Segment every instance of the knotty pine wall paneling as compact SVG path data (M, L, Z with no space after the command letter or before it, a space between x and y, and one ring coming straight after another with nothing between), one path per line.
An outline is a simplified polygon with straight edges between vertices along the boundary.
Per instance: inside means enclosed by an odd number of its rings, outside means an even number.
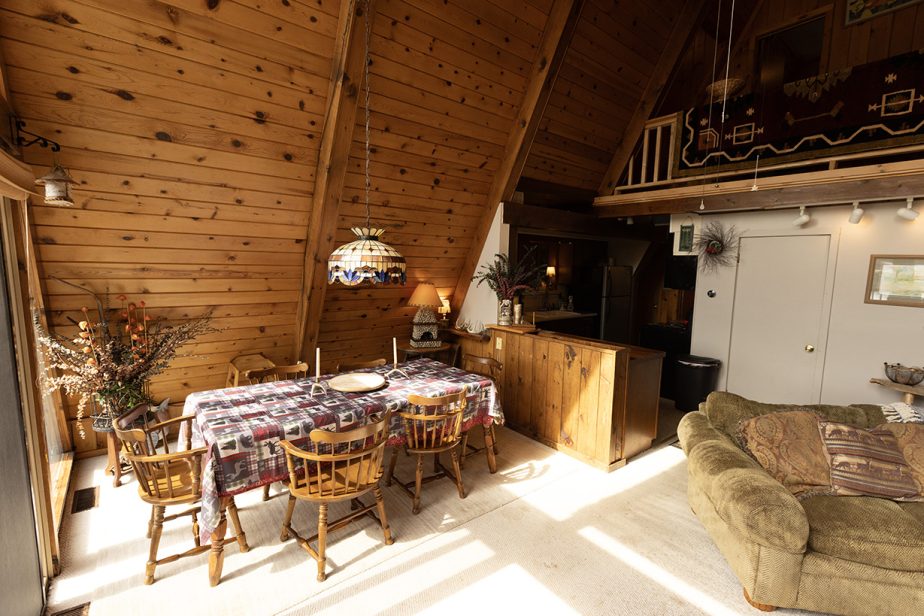
M220 332L198 339L153 384L153 394L181 403L187 393L222 386L228 359L239 353L261 351L279 363L290 358L320 130L324 117L334 35L339 7L337 1L269 3L223 0L211 11L204 2L173 0L120 1L116 0L7 0L0 10L0 42L8 68L13 106L31 130L61 142L58 158L79 183L74 208L48 207L37 201L32 204L35 237L52 326L67 333L89 299L57 279L146 300L153 314L179 320L211 311ZM24 150L25 160L42 176L53 161L49 151L34 147ZM95 442L76 442L77 449L94 449Z
M336 286L328 288L320 331L323 362L391 356L391 337L408 340L415 310L406 303L418 282L433 282L444 297L452 292L469 249L510 130L526 88L526 77L536 54L549 7L547 0L458 0L437 3L426 0L377 0L371 64L371 215L373 223L386 226L384 240L400 251L408 261L408 285L352 289ZM362 111L360 111L340 212L337 242L348 242L354 237L348 228L365 224Z
M616 2L612 0L587 0L574 38L568 50L556 84L523 171L525 177L581 189L596 190L606 172L614 152L647 84L659 56L670 34L675 16L684 3L679 0L651 3Z

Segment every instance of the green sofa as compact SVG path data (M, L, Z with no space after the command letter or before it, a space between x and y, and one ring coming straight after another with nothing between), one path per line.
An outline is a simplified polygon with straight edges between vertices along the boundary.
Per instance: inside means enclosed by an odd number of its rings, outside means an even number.
M740 581L751 605L768 611L778 606L841 614L898 615L924 614L924 502L899 502L869 497L815 496L800 501L735 444L733 436L741 419L792 408L788 405L761 404L726 392L713 392L697 411L685 415L677 431L688 460L688 494L691 508L704 525ZM804 407L832 420L862 427L871 427L886 422L879 406L867 405L839 406L817 405Z

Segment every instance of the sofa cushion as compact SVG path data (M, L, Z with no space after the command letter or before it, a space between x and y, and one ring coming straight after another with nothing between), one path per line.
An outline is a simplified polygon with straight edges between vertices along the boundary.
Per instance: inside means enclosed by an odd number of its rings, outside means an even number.
M888 423L879 427L884 430L888 430L895 436L898 447L911 470L911 474L917 486L919 494L924 495L924 424L908 423Z
M924 503L899 503L879 498L863 497L814 496L806 499L801 503L806 513L810 529L808 543L811 550L836 558L894 570L924 572Z
M845 423L866 428L874 427L886 421L880 405L868 405L860 404L847 406L827 405L809 405L771 404L756 402L728 392L711 392L702 407L713 426L734 438L741 421L760 415L784 411L803 410L812 412L824 419Z
M766 413L743 421L739 427L740 443L767 472L795 495L810 493L829 493L831 488L829 464L818 428L818 418L814 413L806 411Z
M894 434L888 430L880 429L867 430L841 423L822 421L817 425L830 463L830 477L833 493L839 495L864 495L895 499L915 499L921 496L912 475L911 469L905 461Z

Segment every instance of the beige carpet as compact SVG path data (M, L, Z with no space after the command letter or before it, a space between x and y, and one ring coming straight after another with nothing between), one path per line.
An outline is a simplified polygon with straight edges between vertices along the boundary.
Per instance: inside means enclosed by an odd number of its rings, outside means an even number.
M100 484L100 505L89 511L66 516L62 530L63 574L52 583L49 612L91 601L90 615L115 614L373 614L530 612L542 614L755 614L742 598L740 586L686 504L684 454L673 446L654 451L611 474L602 473L508 430L500 430L499 473L490 476L483 458L472 458L463 473L470 496L460 501L448 479L426 485L421 515L410 514L410 500L396 487L384 489L395 545L384 547L378 527L368 520L330 535L327 582L315 581L315 565L295 542L279 543L278 536L286 498L262 502L258 491L237 498L251 551L241 555L233 545L227 551L222 584L215 588L208 587L206 555L158 567L155 585L142 585L148 543L144 536L149 509L137 496L134 480L116 490L102 473L103 459L78 462L74 483L77 488ZM187 519L167 524L161 544L163 552L184 550L193 544ZM317 512L300 502L295 513L295 527L307 531ZM410 478L412 459L401 457L398 474Z

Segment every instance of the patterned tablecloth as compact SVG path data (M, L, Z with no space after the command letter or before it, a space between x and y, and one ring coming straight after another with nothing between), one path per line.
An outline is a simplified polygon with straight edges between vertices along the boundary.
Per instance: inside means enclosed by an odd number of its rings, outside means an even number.
M344 431L366 424L370 416L386 410L393 410L388 445L401 445L405 440L403 421L395 411L406 408L408 394L433 396L459 392L463 387L468 392L463 431L477 424L503 423L503 415L492 379L455 368L431 359L419 359L399 365L409 377L389 380L386 387L374 392L348 394L335 391L310 396L311 380L281 381L194 393L186 398L184 415L196 414L193 424L193 446L209 446L209 451L203 471L200 528L203 541L218 526L220 516L219 505L220 497L238 494L288 477L284 453L278 444L283 438L303 444L312 430L320 428L335 431ZM385 374L392 366L363 371ZM324 381L334 375L325 375L320 379Z

